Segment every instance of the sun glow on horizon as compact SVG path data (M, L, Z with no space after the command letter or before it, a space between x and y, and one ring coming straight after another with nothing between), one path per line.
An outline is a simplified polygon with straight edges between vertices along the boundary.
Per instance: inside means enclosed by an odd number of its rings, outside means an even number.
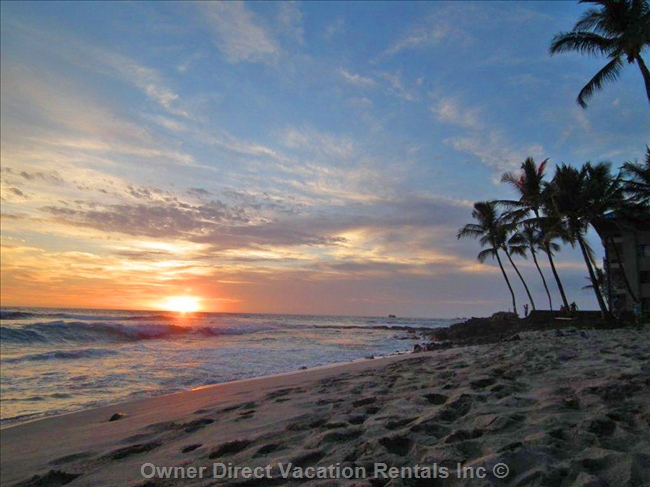
M200 311L199 298L194 297L190 296L170 296L165 299L161 307L168 311L183 313Z

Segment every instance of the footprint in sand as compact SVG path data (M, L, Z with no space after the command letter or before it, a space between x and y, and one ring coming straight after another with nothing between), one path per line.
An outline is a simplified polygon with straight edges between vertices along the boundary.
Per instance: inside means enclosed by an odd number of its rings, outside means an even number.
M385 423L384 427L389 430L395 430L403 427L415 421L418 417L410 417L412 418L390 419Z
M315 464L321 460L325 456L323 452L319 450L309 450L298 455L293 457L290 461L294 466L303 467Z
M143 443L131 445L130 446L114 450L108 454L108 457L113 460L118 460L122 459L138 454L148 452L157 448L163 444L159 442L150 442L148 443Z
M449 398L448 396L441 394L435 393L431 393L429 394L425 394L424 397L430 404L439 405L445 404Z
M277 451L286 449L287 447L281 444L277 444L273 443L272 444L268 444L263 446L257 450L257 452L252 456L256 457L260 456L264 456Z
M58 470L51 470L43 475L34 475L31 479L15 484L15 487L51 487L67 485L77 478L81 476L81 474L74 474L65 472Z
M378 398L374 397L368 397L366 398L361 399L354 401L353 400L352 406L356 408L359 407L372 404L376 402Z
M254 442L250 440L244 439L242 440L236 440L225 443L219 446L209 454L209 458L212 459L219 458L226 455L230 455L241 452Z
M202 446L202 444L198 443L196 444L194 444L188 445L182 448L181 451L183 453L188 453L194 451Z
M414 442L405 436L392 436L390 437L384 437L379 440L379 444L383 446L387 451L393 454L400 456L405 456L410 453L414 446Z
M83 452L67 455L56 459L51 461L49 465L58 466L63 465L68 463L72 463L76 461L83 460L87 459L95 455L95 453L91 451Z

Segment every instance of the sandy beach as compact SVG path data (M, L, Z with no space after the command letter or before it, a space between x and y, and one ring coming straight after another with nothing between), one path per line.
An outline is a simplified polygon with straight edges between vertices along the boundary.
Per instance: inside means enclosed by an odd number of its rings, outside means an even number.
M36 486L157 485L477 485L640 486L650 481L650 330L574 330L519 333L519 340L371 360L207 387L194 391L157 397L36 421L2 429L2 485ZM391 472L380 467L379 478L375 478L377 463L399 468L437 465L438 479L382 478ZM242 467L272 467L263 478L214 478L214 463ZM294 479L295 472L314 473L309 467L332 467L325 476L341 476L343 467L365 468L366 478ZM164 479L145 462L158 467L183 467L186 475L204 466L202 478ZM465 467L486 467L485 479L456 478L457 463ZM501 481L490 471L499 462L508 465L509 475ZM292 473L285 479L278 467L292 463ZM108 421L115 412L125 415L120 420ZM440 478L441 467L448 469L448 478Z

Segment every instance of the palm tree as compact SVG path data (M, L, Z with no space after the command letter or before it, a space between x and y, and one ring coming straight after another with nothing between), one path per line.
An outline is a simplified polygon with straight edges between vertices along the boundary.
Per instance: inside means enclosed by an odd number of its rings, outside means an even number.
M505 237L505 233L503 229L503 223L497 210L495 202L482 201L484 202L475 202L472 216L477 223L471 223L466 225L458 231L457 238L479 238L481 246L485 248L478 254L477 259L482 263L489 257L496 258L504 279L507 285L511 295L514 314L517 313L516 308L516 298L510 282L504 268L498 251L503 249Z
M628 217L633 217L639 213L640 207L633 203L631 205L625 198L625 186L620 176L613 176L611 172L611 164L602 162L595 165L589 163L585 165L587 176L585 189L588 193L586 197L588 204L585 210L585 219L596 229L600 228L602 224L609 222L617 226L620 231L624 231L626 226L625 222ZM624 267L622 265L620 272L627 291L634 302L638 302L638 299L632 288ZM618 262L622 262L618 247L614 242L612 235L606 233L603 238L607 247L613 249ZM607 217L611 214L616 214L618 218L612 220Z
M559 250L559 246L553 243L549 232L550 228L548 219L542 220L541 213L545 203L543 190L545 170L548 159L545 160L538 166L532 157L528 157L521 165L521 174L505 173L502 177L502 181L510 184L518 194L520 198L518 202L508 202L525 211L531 211L537 220L536 224L541 232L540 248L545 252L565 308L569 310L569 304L561 281L553 260L553 251Z
M626 162L622 167L623 173L627 178L623 182L623 189L628 195L631 203L638 207L641 211L650 209L650 147L647 147L645 161L641 163Z
M536 228L532 222L524 222L520 224L519 229L509 240L509 244L515 244L524 245L530 252L531 256L540 276L549 301L549 309L553 310L552 298L544 275L539 265L536 254L538 249L543 249L544 239L542 232ZM558 250L559 246L554 243L549 243L548 245L553 247L554 250Z
M603 316L607 315L607 308L598 284L593 264L593 253L585 238L590 223L588 212L591 204L594 204L592 188L588 186L589 163L579 169L563 164L556 168L556 173L548 188L550 199L556 213L560 216L561 231L565 240L574 245L578 244L582 253L599 307Z
M595 270L597 281L598 286L602 294L607 296L607 292L608 287L607 282L608 279L606 273L600 268L596 267ZM591 290L595 288L591 282L589 277L585 278L589 281L589 284L582 287L583 290ZM608 308L611 313L611 304L608 299L607 301Z
M585 109L594 92L602 90L605 84L615 81L619 76L626 60L630 65L636 62L642 74L649 102L650 102L650 72L641 56L643 49L650 44L650 6L647 0L580 0L580 3L598 4L598 8L589 8L581 17L570 32L562 32L554 36L550 49L551 54L574 51L589 55L602 55L607 57L608 62L582 89L577 98L577 103Z
M501 226L504 233L504 242L502 247L511 264L522 283L524 287L531 304L532 310L536 310L536 307L533 298L527 285L523 277L518 268L515 264L511 256L516 255L527 259L526 253L527 245L518 243L516 241L512 241L512 238L508 238L514 227L512 223L505 223Z

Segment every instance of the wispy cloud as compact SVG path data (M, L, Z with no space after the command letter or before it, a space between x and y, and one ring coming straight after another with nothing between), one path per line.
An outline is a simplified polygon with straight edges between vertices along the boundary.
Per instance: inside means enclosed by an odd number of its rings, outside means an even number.
M386 49L378 56L372 62L380 62L386 60L407 50L431 48L439 45L444 42L465 43L471 38L466 32L455 26L451 20L444 19L432 16L412 28L404 35Z
M298 2L296 1L287 1L279 4L279 9L278 20L283 34L291 39L301 45L304 44L304 38L303 15Z
M544 150L541 144L535 143L524 145L515 145L503 134L495 130L492 130L485 133L457 136L447 138L444 142L451 146L456 150L474 155L485 165L497 171L502 171L511 170L517 168L526 157L542 158L544 155Z
M323 33L323 37L327 40L330 41L337 36L345 32L345 23L344 19L340 18L326 25Z
M272 64L277 62L282 52L279 42L270 32L267 28L263 27L249 7L244 2L198 2L197 6L203 19L213 34L215 43L225 56L228 61L233 63L246 62L256 62Z
M480 120L481 108L468 108L463 106L458 98L450 97L441 97L429 108L440 122L447 123L470 129L480 129L483 125Z
M395 72L384 72L380 73L381 77L388 81L389 86L388 91L399 98L409 101L413 101L415 97L414 93L410 89L406 87L402 79L402 74L400 70Z
M367 87L373 87L377 84L375 80L369 77L365 77L358 74L354 74L344 69L340 70L341 75L345 80L351 84L358 86Z

